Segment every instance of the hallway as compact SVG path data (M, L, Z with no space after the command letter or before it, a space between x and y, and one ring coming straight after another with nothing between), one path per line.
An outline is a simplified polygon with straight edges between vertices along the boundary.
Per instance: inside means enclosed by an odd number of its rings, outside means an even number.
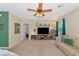
M11 51L17 54L17 55L24 56L65 56L65 54L55 46L55 42L52 40L24 40L22 41L14 46L14 47L9 49L9 51Z

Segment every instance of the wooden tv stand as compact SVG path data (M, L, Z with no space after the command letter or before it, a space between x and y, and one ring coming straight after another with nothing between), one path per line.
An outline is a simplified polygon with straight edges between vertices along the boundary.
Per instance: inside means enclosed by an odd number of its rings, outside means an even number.
M48 35L47 34L41 35L43 34L39 35L31 35L31 39L34 40L50 40L52 38Z

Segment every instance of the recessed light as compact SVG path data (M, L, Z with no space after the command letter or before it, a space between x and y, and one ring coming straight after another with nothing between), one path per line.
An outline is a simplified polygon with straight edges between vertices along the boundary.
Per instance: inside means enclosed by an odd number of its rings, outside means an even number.
M64 4L60 4L59 6L58 4L58 8L63 7Z

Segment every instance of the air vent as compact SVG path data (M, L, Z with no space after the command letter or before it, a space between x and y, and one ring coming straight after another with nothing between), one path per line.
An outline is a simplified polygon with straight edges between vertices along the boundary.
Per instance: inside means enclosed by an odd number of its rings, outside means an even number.
M58 4L58 8L60 8L64 6L64 4L60 4L59 6Z

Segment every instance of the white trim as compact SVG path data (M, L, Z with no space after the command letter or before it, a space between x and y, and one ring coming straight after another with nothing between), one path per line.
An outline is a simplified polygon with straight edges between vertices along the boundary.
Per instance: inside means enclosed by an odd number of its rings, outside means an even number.
M0 47L0 49L8 49L10 47Z
M29 36L28 40L31 40L30 29L30 25L27 23L23 23L25 24L22 24L22 40L25 40L24 35L24 28L25 30L24 26L27 24L29 25Z

